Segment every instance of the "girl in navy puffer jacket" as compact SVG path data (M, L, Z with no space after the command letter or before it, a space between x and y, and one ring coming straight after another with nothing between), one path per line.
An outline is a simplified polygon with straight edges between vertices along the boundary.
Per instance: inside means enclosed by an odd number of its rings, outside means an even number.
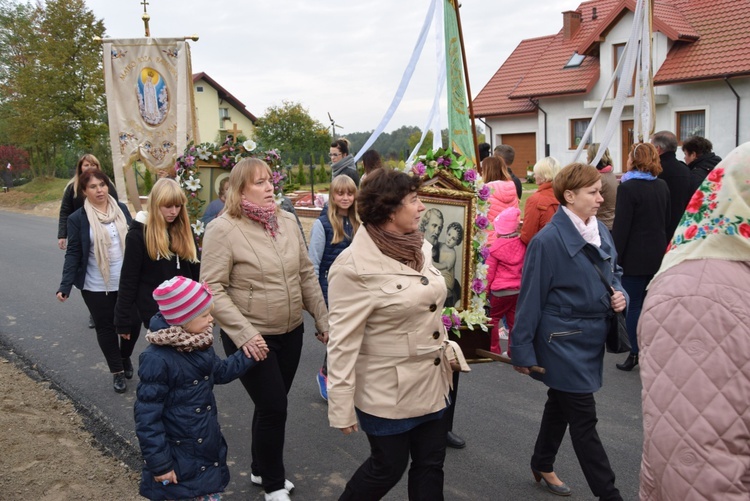
M228 448L220 429L213 389L213 384L225 384L239 377L257 363L241 350L222 361L213 350L213 327L211 290L206 286L179 275L161 284L152 294L161 311L152 318L146 338L150 343L139 358L139 382L134 412L137 435L144 460L140 489L140 495L152 500L195 498L205 496L212 500L219 499L230 478L226 461Z

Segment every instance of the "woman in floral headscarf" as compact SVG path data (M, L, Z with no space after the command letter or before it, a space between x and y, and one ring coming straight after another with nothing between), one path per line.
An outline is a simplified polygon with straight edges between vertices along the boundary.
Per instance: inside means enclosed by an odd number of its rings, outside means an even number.
M640 480L640 500L686 499L745 500L750 499L750 448L748 444L750 388L750 221L750 142L735 149L709 174L689 203L659 270L650 286L638 327L643 405L644 441Z

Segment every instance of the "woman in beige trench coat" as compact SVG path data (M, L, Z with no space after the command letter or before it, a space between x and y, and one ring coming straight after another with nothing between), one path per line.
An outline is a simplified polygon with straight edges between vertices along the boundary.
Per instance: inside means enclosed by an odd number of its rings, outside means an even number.
M421 180L401 172L380 169L371 174L361 188L357 201L358 212L363 225L355 236L351 245L339 255L329 273L330 337L328 347L329 372L328 387L330 425L348 434L361 427L368 437L372 453L349 481L340 500L379 500L400 480L411 456L408 490L410 499L443 500L443 466L446 444L446 422L442 417L446 409L453 370L469 370L458 346L449 342L441 317L442 305L447 294L445 282L431 259L431 246L417 229L424 206L416 194Z

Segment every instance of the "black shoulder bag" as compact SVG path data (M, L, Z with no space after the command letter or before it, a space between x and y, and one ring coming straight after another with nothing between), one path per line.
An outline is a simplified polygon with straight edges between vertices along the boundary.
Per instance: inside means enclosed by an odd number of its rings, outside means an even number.
M610 325L607 333L606 342L606 350L611 353L621 353L630 352L631 348L624 315L620 312L614 312L614 316L610 318ZM586 256L591 262L598 275L610 296L614 295L614 290L601 271L596 265L594 260L590 253L591 249L585 246L583 250Z

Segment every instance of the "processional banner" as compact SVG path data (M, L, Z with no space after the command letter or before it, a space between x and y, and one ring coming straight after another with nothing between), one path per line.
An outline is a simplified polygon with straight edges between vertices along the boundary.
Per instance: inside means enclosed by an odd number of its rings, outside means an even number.
M125 175L134 161L139 160L150 170L154 172L172 168L175 160L191 140L197 140L194 111L191 61L189 46L184 39L136 38L135 39L103 40L104 68L111 145L117 188L125 186ZM128 190L131 200L138 195L131 193L134 186L129 179Z
M457 16L455 4L455 0L444 0L445 46L448 100L448 127L450 148L467 158L473 165L477 165L471 122L469 114L466 88L464 80L463 61Z

